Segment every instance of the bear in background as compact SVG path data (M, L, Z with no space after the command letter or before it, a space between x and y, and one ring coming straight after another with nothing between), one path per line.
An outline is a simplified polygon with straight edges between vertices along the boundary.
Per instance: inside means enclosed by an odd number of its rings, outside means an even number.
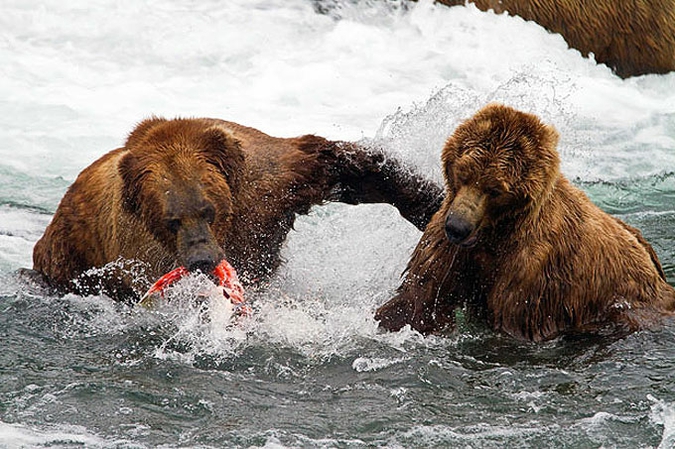
M151 118L139 124L123 147L109 152L83 171L65 194L42 238L35 245L33 257L35 270L57 291L89 294L103 292L117 299L137 299L158 277L179 266L208 273L225 257L234 267L245 285L265 279L279 267L281 247L298 214L306 214L312 206L329 201L340 201L352 204L381 202L394 205L406 219L422 230L440 205L443 193L439 186L420 177L380 151L366 149L355 144L331 141L311 135L294 138L274 138L254 129L217 119L175 119Z
M556 129L544 124L535 116L502 105L490 104L458 127L443 149L442 158L446 183L446 198L426 229L408 264L403 282L394 297L376 311L381 327L394 331L408 325L425 334L453 328L456 308L464 307L467 318L485 321L495 330L524 340L540 341L554 338L562 333L591 332L631 332L657 323L675 309L675 290L667 282L655 252L638 231L599 209L560 173Z
M675 2L671 0L575 0L468 0L484 11L492 10L497 13L507 12L535 22L552 32L561 34L570 47L577 49L586 57L593 53L596 61L607 65L619 76L624 78L646 74L663 74L675 70ZM437 0L437 2L450 6L467 4L467 0Z

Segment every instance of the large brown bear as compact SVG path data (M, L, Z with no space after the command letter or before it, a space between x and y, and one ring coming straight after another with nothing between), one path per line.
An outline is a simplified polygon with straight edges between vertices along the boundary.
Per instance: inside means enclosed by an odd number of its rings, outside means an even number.
M422 230L440 205L443 193L440 187L417 176L380 151L364 149L354 144L335 142L311 135L294 138L274 138L254 129L215 119L175 119L152 118L141 123L129 136L124 147L110 152L85 169L66 193L45 233L34 248L34 270L42 274L50 285L61 291L72 291L84 294L102 290L117 298L137 298L154 280L179 265L209 273L224 256L238 270L244 284L259 280L271 274L280 264L280 248L297 215L307 213L312 206L329 201L341 201L349 203L385 202L394 205L404 217Z
M662 74L675 70L675 1L671 0L474 0L467 0L485 11L491 9L498 13L507 12L535 22L552 32L561 34L570 46L578 50L585 56L593 53L597 62L606 64L618 75L623 78L651 73ZM437 0L437 2L450 6L466 4L466 0Z
M446 197L441 208L431 220L409 262L404 280L395 297L377 310L376 317L384 329L397 330L408 324L424 334L453 328L456 308L465 307L466 317L483 319L494 329L522 339L541 341L569 332L624 332L650 326L675 308L675 291L666 281L656 254L638 231L602 211L560 173L556 130L541 123L537 117L501 105L491 104L461 125L446 143L442 154L446 183Z

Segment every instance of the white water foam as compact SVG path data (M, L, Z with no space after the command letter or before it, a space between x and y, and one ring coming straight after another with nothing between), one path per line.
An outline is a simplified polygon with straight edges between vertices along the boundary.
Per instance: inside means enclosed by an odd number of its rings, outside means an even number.
M663 426L663 432L662 439L658 446L659 449L675 448L675 403L667 403L649 394L647 398L652 404L649 416L650 421L658 425Z
M147 319L149 323L171 324L174 330L155 351L155 356L159 358L176 358L192 364L195 355L213 355L225 357L233 353L241 344L245 343L251 326L252 317L239 315L231 301L224 296L221 288L216 286L205 274L192 274L181 279L165 290L161 298L158 298L148 310L137 306L134 320ZM182 349L178 352L172 348L178 346Z
M544 434L551 430L543 427L534 421L531 425L495 424L483 423L469 426L459 429L448 426L440 425L429 426L425 425L417 425L403 435L394 439L389 443L396 447L407 447L411 444L422 447L442 447L465 446L470 447L477 442L484 447L501 446L504 440L513 442L525 440L530 437ZM492 441L492 445L485 443Z
M59 448L77 447L98 448L117 448L138 449L148 447L126 440L112 440L106 439L92 433L84 427L63 425L56 427L35 428L20 424L13 424L0 421L0 448L11 449L44 447Z

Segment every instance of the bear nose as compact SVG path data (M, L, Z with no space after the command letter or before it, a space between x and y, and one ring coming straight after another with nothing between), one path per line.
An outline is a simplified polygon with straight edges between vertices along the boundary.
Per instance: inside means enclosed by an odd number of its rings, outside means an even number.
M460 244L466 240L472 234L475 229L474 225L465 218L459 215L453 214L452 212L447 215L445 225L445 232L448 239L455 244Z
M222 251L206 224L200 223L195 226L186 226L179 231L178 236L178 248L179 258L190 272L200 271L206 274L211 273L224 256Z
M194 272L199 271L205 274L208 274L212 272L220 261L221 260L216 260L215 254L208 251L198 251L189 256L186 262L187 266L189 272Z

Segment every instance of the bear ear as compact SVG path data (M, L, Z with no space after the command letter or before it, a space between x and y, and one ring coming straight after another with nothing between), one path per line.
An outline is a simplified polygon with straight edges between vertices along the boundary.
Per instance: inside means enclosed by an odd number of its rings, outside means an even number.
M555 151L558 151L556 150L559 140L559 134L557 130L551 125L544 125L544 130L543 132L544 136L543 140L542 145Z
M553 189L560 175L560 159L556 148L558 143L559 135L557 131L552 125L540 124L540 130L538 134L537 144L539 148L539 158L537 164L538 169L533 171L531 175L531 182L528 183L533 186L537 185L539 186L527 194L537 205L540 198Z
M202 137L202 147L207 161L218 169L226 178L231 190L236 190L242 181L245 163L245 155L241 148L240 142L236 139L226 130L218 126L212 126L205 131Z
M162 123L168 122L163 118L155 116L151 116L150 118L146 119L139 123L129 135L126 141L125 146L127 148L131 148L139 144L147 135L153 128Z
M559 132L551 125L541 124L541 130L539 134L538 143L540 150L540 156L547 166L549 166L551 172L551 176L556 177L559 170L560 160L557 149L557 145L559 140Z

